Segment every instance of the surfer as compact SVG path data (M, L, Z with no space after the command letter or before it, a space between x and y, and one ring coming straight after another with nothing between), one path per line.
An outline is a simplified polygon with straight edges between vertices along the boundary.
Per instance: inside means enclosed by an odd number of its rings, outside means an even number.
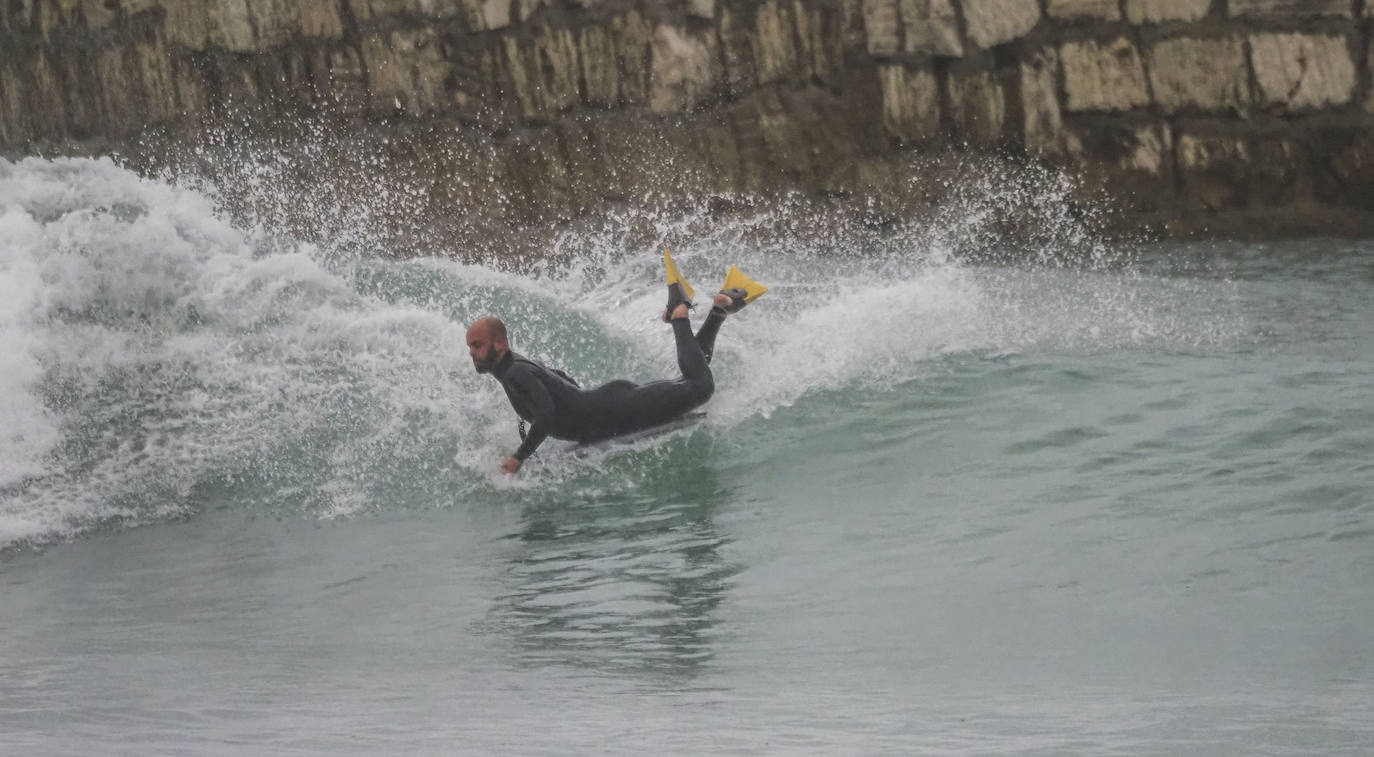
M621 379L585 391L569 375L511 351L506 324L492 315L475 320L465 336L476 372L493 374L501 384L521 421L522 445L499 466L502 472L513 475L548 436L584 443L592 442L661 425L685 414L708 401L715 388L709 365L716 336L727 315L737 312L766 290L732 267L721 292L713 297L713 307L695 336L692 332L688 315L693 293L665 250L670 300L662 318L672 326L681 377L641 384Z

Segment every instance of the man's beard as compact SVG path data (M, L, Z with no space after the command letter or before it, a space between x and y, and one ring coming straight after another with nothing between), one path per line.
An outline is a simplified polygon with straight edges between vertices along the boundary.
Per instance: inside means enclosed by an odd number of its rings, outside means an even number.
M495 348L491 348L479 359L473 357L473 362L475 370L478 374L490 373L497 363Z

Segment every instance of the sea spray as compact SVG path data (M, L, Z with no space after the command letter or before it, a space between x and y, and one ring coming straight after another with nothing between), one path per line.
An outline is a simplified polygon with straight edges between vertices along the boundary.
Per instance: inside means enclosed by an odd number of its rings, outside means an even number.
M729 438L738 428L810 396L854 386L896 388L939 371L947 356L1014 354L1022 350L1109 350L1187 346L1232 338L1225 283L1183 285L1133 272L1061 211L1061 186L1034 175L985 185L931 219L863 219L797 198L776 203L737 197L727 215L712 197L687 210L627 209L554 231L548 256L492 260L441 247L432 256L398 260L386 255L369 212L351 216L324 191L306 215L332 227L316 241L297 241L285 230L289 196L273 180L290 162L256 156L271 169L236 193L261 199L257 217L244 217L224 205L224 189L188 177L145 179L106 160L32 160L0 164L0 218L12 241L5 253L4 340L10 352L5 412L16 420L3 441L3 545L36 544L97 528L192 516L212 500L260 511L320 518L412 507L451 506L508 484L493 468L517 444L514 416L495 382L473 373L463 342L467 323L486 313L506 319L516 350L567 370L586 386L617 378L652 380L675 374L671 341L658 317L662 306L661 249L668 245L699 291L710 292L732 263L772 288L763 299L731 319L722 332L714 365L718 387L705 423L687 438ZM517 484L525 492L575 485L592 491L614 485L603 455L587 461L533 464ZM1012 207L1042 208L1044 249L1018 262L995 251ZM374 201L394 216L405 192L377 191ZM659 456L682 448L672 439L652 447Z

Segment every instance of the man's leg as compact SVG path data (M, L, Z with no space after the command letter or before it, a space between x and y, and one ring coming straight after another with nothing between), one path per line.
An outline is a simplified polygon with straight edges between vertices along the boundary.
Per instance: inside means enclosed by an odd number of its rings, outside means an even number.
M604 429L603 437L628 433L666 423L704 404L715 391L712 372L684 313L682 317L670 320L673 329L681 377L638 385L625 381L611 382L588 393L588 401L593 405L592 414L601 419L597 426Z
M671 320L674 333L679 368L682 373L681 379L669 382L655 382L673 384L682 383L687 385L690 395L688 399L695 399L691 407L683 408L682 413L703 403L711 396L714 390L713 376L709 366L709 361L697 338L692 333L689 319L684 317ZM710 334L710 341L714 343L714 334ZM720 328L718 323L715 328Z
M713 356L714 344L717 334L727 315L723 308L713 306L707 317L696 333L696 340L703 354L705 360L709 364Z

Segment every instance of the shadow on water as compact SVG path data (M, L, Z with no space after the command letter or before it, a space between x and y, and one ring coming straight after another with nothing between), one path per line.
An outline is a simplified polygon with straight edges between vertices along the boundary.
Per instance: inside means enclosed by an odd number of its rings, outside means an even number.
M710 662L718 631L715 614L741 568L721 554L730 541L718 531L712 519L726 492L712 466L709 434L693 433L646 450L615 456L600 470L523 504L520 531L507 537L519 543L508 565L513 590L499 597L489 622L492 630L513 640L521 664L538 667L554 664L604 671L694 675Z

